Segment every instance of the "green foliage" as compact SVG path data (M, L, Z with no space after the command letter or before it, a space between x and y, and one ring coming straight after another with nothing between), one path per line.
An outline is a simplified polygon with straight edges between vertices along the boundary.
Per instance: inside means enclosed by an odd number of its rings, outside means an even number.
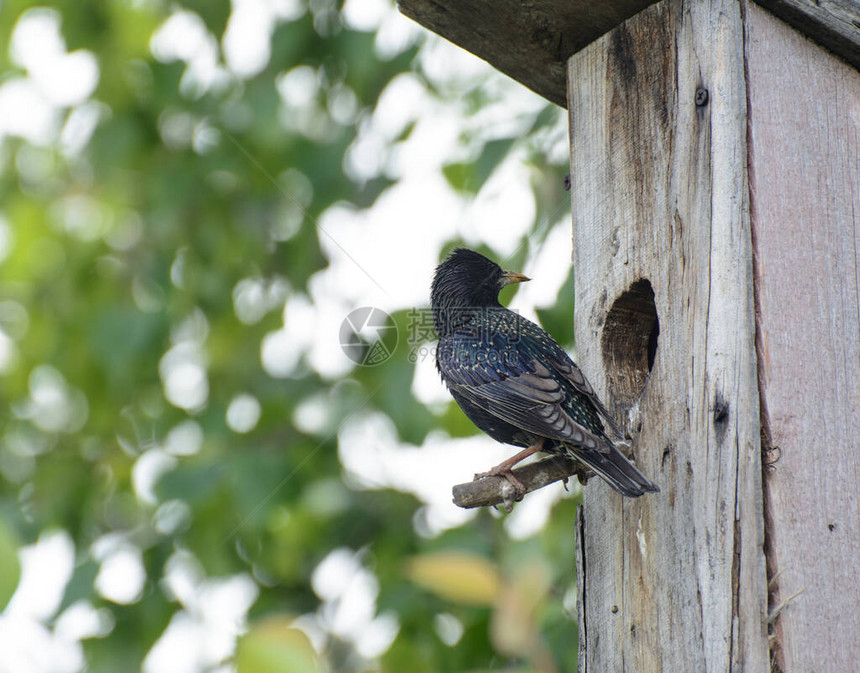
M0 608L4 608L14 592L20 577L20 566L17 555L17 548L15 535L1 518L0 520Z
M514 144L514 138L503 138L505 139L491 140L486 142L475 160L467 162L461 162L453 163L443 166L443 174L451 186L458 191L474 194L478 192L492 173L504 159Z
M430 409L412 394L415 365L407 342L409 307L392 311L401 339L391 359L376 367L355 367L339 375L317 369L307 346L295 346L294 364L274 372L261 355L269 336L284 328L299 341L305 325L292 330L286 305L316 302L314 283L332 262L318 223L336 205L372 209L396 182L387 168L368 178L349 174L346 158L386 88L399 73L413 72L427 91L468 118L500 102L501 95L477 82L460 101L422 72L416 45L384 60L374 54L376 34L349 27L336 3L314 2L299 16L273 22L270 57L260 72L244 78L226 70L222 49L235 3L182 0L181 4L87 0L55 6L66 51L88 50L99 65L98 85L86 100L51 108L58 125L41 140L0 134L0 234L10 233L0 269L0 610L20 579L16 550L54 529L66 532L74 545L74 564L59 609L46 623L81 601L108 618L103 630L82 640L88 672L136 671L177 617L210 631L217 612L204 602L229 578L242 578L255 588L249 610L217 636L228 648L199 670L213 670L225 662L241 673L341 672L574 671L576 624L562 603L573 582L571 523L575 497L557 503L545 529L523 540L510 539L503 519L484 511L466 523L431 536L417 524L427 503L386 483L369 487L347 471L339 458L344 430L375 413L390 420L398 442L419 446L438 429L457 439L477 432L453 402ZM561 189L563 167L549 163L547 134L562 113L548 106L523 115L522 133L494 136L479 130L464 138L470 159L443 166L440 174L460 196L472 199L514 153L530 167L537 218L507 264L518 269L539 250L568 199ZM396 617L397 636L381 654L362 655L360 639L330 625L339 599L324 596L315 573L339 550L345 550L372 587L368 621ZM217 55L210 83L195 82L187 62L153 56L152 36L179 10L195 12ZM113 545L138 553L143 573L139 595L122 601L99 584ZM572 343L572 275L554 306L540 309L539 316L562 343ZM278 93L284 77L300 67L313 74L309 101L294 107ZM30 4L16 0L1 4L0 43L7 45ZM28 68L0 52L0 86L29 77ZM93 131L74 150L61 130L94 113ZM313 645L295 620L316 620L323 637ZM410 139L419 122L412 119L388 143L387 150ZM250 398L252 421L246 429L230 418ZM337 95L352 101L353 111L334 113ZM170 583L180 574L190 584L185 594ZM478 248L497 257L491 240ZM338 338L320 331L311 340Z
M556 304L550 307L536 309L537 314L544 329L554 336L557 342L564 346L572 346L574 342L573 320L572 309L574 302L573 268L571 269L558 295Z

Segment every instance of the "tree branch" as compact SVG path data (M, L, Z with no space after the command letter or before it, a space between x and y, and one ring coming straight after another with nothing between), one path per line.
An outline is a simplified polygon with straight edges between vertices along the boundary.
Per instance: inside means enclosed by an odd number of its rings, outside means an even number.
M506 511L511 511L514 501L519 499L513 486L504 477L490 476L478 480L457 485L452 488L454 505L464 508L471 508L497 505L504 502ZM526 488L526 494L555 482L576 475L582 482L589 472L582 464L574 460L559 456L552 456L545 459L525 465L513 470L514 474Z

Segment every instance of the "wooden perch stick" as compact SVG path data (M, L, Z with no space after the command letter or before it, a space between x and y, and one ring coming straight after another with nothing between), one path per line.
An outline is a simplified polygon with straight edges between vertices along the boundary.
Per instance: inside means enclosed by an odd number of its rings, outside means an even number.
M471 508L497 505L504 502L506 511L511 511L517 493L505 477L490 476L474 481L456 485L452 489L454 505L464 508ZM587 474L586 467L574 460L559 456L552 456L543 460L527 464L513 470L514 474L526 488L526 494L555 482L575 475L583 480Z

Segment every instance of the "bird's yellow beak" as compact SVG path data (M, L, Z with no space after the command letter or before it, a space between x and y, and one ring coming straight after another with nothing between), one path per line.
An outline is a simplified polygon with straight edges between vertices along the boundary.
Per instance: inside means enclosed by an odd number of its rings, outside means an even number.
M519 283L524 282L532 280L523 274L510 271L505 271L502 275L501 285L503 287L510 284Z

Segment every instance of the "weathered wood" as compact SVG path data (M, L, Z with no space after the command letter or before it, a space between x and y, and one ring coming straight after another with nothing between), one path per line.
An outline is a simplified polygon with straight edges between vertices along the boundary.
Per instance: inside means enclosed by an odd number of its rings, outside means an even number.
M856 0L755 0L761 5L778 17L789 23L806 36L843 58L855 68L860 68L860 1Z
M653 2L655 0L603 0L597 3L586 0L540 0L524 3L517 0L398 0L400 11L424 26L487 61L497 69L560 106L566 106L566 63L569 56Z
M759 341L759 367L764 432L773 464L764 473L768 499L767 544L770 575L775 575L772 609L801 590L781 611L775 622L775 661L785 672L843 673L860 669L860 501L856 495L860 478L860 176L860 75L754 5L748 11L747 38L749 93L751 215L755 246Z
M397 0L401 12L426 27L490 63L496 68L558 105L566 107L566 62L569 57L650 4L655 0L532 0L526 3L515 0ZM860 2L856 0L757 0L813 39L860 69Z
M586 488L578 538L581 551L581 672L767 671L768 653L758 392L754 343L755 330L748 200L743 28L741 6L732 0L666 0L649 8L572 57L568 65L578 360L601 397L627 422L640 468L663 488L661 493L627 501L599 483ZM637 381L637 376L605 378L606 361L621 362L600 332L613 303L642 278L650 280L660 326L652 370L638 399L630 405L630 391L614 391L615 381ZM630 366L641 367L648 354L629 359ZM631 329L647 329L647 321L631 321Z

